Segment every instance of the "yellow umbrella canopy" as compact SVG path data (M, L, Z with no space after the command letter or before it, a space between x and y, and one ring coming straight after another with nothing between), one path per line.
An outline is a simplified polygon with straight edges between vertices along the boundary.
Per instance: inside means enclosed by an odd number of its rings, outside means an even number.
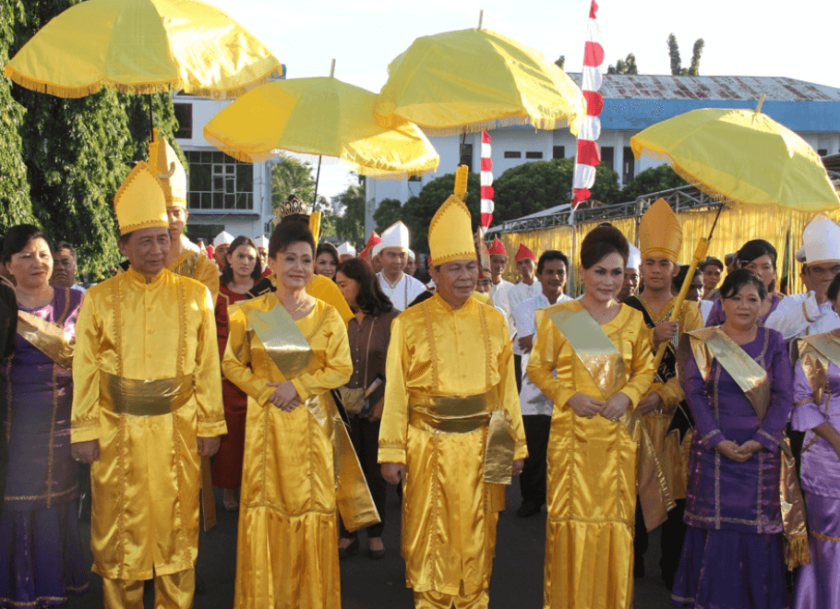
M516 124L530 124L539 129L554 129L570 125L572 133L577 134L585 113L585 102L580 89L558 66L544 58L539 52L487 29L468 29L419 38L391 63L389 79L381 91L376 106L377 117L386 125L397 117L413 122L432 135L446 135Z
M5 67L5 75L20 85L36 91L66 98L79 98L95 93L103 87L126 93L143 94L182 90L186 93L218 98L235 97L252 87L267 81L274 74L282 75L284 67L260 42L224 13L211 5L194 0L89 0L75 5L54 18L31 39Z
M711 196L742 204L773 204L811 212L840 208L840 199L818 155L800 136L759 111L740 109L701 109L686 113L653 125L631 138L631 147L637 160L643 154L668 161L679 175Z
M391 128L382 127L376 120L373 113L375 94L331 77L317 77L274 81L250 91L216 115L204 128L204 138L232 157L248 162L259 162L276 155L278 150L337 157L352 171L371 177L401 179L424 174L437 168L439 156L427 138L417 126L401 119Z

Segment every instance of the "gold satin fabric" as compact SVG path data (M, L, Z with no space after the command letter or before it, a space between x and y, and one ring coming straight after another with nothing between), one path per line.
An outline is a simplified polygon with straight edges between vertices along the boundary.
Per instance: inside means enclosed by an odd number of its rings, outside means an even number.
M814 401L818 404L822 403L828 384L827 377L829 361L840 368L840 329L834 331L801 338L797 340L795 350L798 354L798 359L801 363L807 379L815 397ZM796 357L791 358L796 361Z
M202 253L191 249L188 249L166 267L175 274L195 279L204 285L210 290L212 301L216 302L219 292L220 279L219 270L215 263Z
M112 408L112 412L119 415L144 416L156 416L168 414L177 410L189 401L194 391L194 376L188 375L170 379L144 380L128 379L100 371L100 405L105 408Z
M68 338L63 329L54 324L50 323L35 315L19 309L18 313L17 334L50 358L56 363L68 370L72 369L73 356L75 345L75 338Z
M205 287L163 270L149 282L133 268L88 290L77 324L77 342L73 368L74 396L71 429L72 442L99 440L101 458L91 466L93 507L91 542L94 558L93 570L104 578L142 580L192 569L197 556L198 526L199 457L196 438L220 436L226 433L221 391L221 379L213 304ZM153 381L191 375L195 380L192 397L175 412L153 416L119 415L101 387L104 374L129 379Z
M577 392L604 401L607 389L598 386L566 338L552 321L550 314L559 311L576 312L585 310L579 301L570 301L537 312L537 334L527 369L529 377L554 403L548 453L548 513L546 539L544 603L545 609L586 608L630 608L633 600L633 534L635 521L637 444L623 422L614 422L599 416L589 419L577 416L567 402ZM621 355L627 378L625 385L617 390L630 398L631 404L625 417L629 417L653 380L653 360L648 332L640 312L623 305L617 317L600 327Z
M262 343L249 328L249 316L254 312L268 312L281 305L273 292L231 308L229 323L230 332L223 362L224 375L248 395L245 447L238 533L235 605L237 609L290 608L331 609L340 607L340 586L337 541L334 431L329 424L333 419L327 415L334 407L328 392L347 383L352 375L352 361L344 321L334 308L318 300L313 312L295 322L314 354L307 369L294 378L288 380L272 361ZM268 401L274 390L268 382L291 381L303 403L291 412L281 411ZM319 402L320 421L310 410L310 399Z
M327 277L320 275L314 275L309 283L306 287L306 293L335 307L346 323L355 318L355 316L350 307L336 283ZM274 291L276 284L276 278L273 274L268 277L271 283L271 291ZM267 292L263 292L260 296Z
M474 594L489 587L495 546L498 511L504 504L504 486L484 482L484 465L489 423L464 433L445 433L418 423L418 417L433 415L440 419L459 414L434 407L444 395L457 404L457 396L478 396L494 391L515 443L513 459L525 459L527 452L513 368L512 350L506 320L498 311L471 298L460 309L454 310L438 295L405 311L393 321L387 361L385 403L379 438L379 463L406 463L407 475L403 504L402 554L406 561L406 582L416 593L432 591L453 596ZM463 411L477 408L477 398L464 397ZM494 405L485 401L485 409Z
M195 573L194 568L169 575L161 575L154 578L154 609L193 609L193 605L195 585ZM144 609L144 581L103 579L103 593L104 609Z

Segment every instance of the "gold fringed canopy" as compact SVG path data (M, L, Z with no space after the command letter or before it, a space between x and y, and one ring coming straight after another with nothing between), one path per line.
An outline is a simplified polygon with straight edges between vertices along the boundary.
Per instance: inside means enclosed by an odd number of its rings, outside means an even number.
M189 94L218 98L236 97L249 89L284 73L284 66L254 37L219 9L198 0L87 0L69 8L50 21L5 66L4 74L18 84L31 90L65 98L81 98L106 88L125 93L146 94L181 90Z

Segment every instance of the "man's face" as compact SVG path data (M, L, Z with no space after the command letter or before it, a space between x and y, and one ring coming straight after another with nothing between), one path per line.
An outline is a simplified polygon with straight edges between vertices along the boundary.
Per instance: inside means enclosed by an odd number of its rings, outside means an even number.
M673 262L665 258L647 258L642 261L641 273L646 289L650 289L656 291L671 288L672 281L679 271L679 267Z
M167 213L169 225L170 236L172 240L178 239L183 233L189 214L185 207L179 205L175 206L167 207Z
M526 258L516 262L516 266L517 270L522 278L526 283L534 278L536 267L535 262L529 258Z
M637 292L640 280L640 275L638 269L634 268L625 268L624 273L624 281L620 290L616 298L617 302L622 302L626 299L636 294Z
M56 251L54 255L54 263L52 276L50 280L50 284L56 287L62 287L69 288L74 285L77 271L77 266L75 258L69 250L63 249Z
M416 270L416 263L415 258L409 256L407 259L406 265L404 270L405 274L413 276Z
M382 248L382 250L379 255L381 259L382 269L386 276L393 280L397 278L403 273L407 263L407 250L403 248L393 247Z
M479 272L479 266L475 259L447 262L438 268L432 267L431 273L441 297L448 302L465 302L476 288Z
M227 264L226 257L229 248L229 244L221 244L215 247L214 254L214 259L220 270L224 270Z
M498 254L490 255L490 272L494 281L498 281L506 267L507 257L504 255Z
M130 234L128 240L122 240L118 243L120 251L129 261L132 268L148 278L153 277L165 267L166 256L170 248L171 242L169 231L165 228L147 228L137 230Z
M565 263L561 260L546 260L543 264L543 268L542 272L537 274L537 278L540 282L542 286L544 294L548 297L552 297L556 298L564 290L567 279L567 268Z
M268 259L268 252L267 248L263 247L258 247L258 254L263 268L267 267Z
M687 300L695 302L699 302L703 299L704 291L704 287L702 275L696 274L690 285L687 295Z
M706 292L710 292L716 288L720 281L722 272L721 269L713 264L709 264L702 270L702 281Z
M834 278L840 271L840 261L826 261L820 263L808 264L805 271L809 276L811 287L816 293L818 297L823 298L826 296L828 288Z
M479 276L477 280L476 291L483 294L490 296L492 292L492 287L493 285L491 277L491 272L489 268L485 268Z

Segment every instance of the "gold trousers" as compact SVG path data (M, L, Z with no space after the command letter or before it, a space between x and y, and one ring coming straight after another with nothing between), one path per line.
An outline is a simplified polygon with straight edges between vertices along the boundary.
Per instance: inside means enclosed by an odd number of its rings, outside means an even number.
M195 586L195 572L193 568L168 575L158 575L154 580L155 602L154 609L192 609L193 605ZM144 580L124 580L103 578L104 609L143 609Z
M414 592L414 601L415 609L451 609L454 603L455 609L487 609L489 604L489 589L484 589L469 595L451 595L434 591L420 592Z

